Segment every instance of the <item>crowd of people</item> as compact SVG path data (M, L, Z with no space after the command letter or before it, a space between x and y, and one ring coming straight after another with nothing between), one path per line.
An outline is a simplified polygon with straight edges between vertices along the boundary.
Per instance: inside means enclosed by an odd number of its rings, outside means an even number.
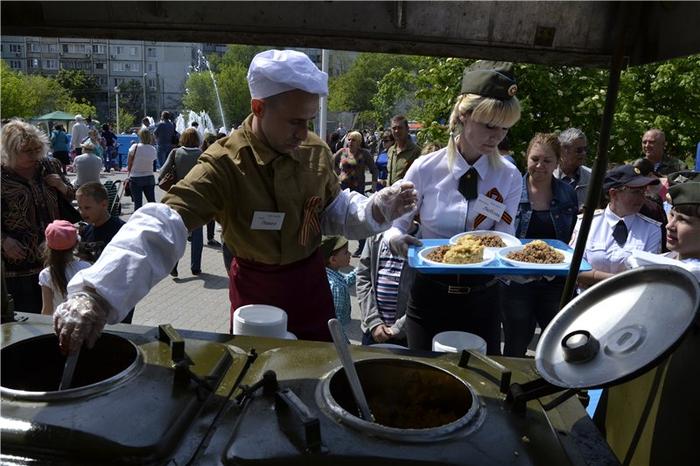
M350 326L350 288L356 285L364 344L391 343L429 351L433 336L448 329L474 333L486 341L488 353L524 357L537 325L544 329L558 312L564 279L548 277L520 281L491 275L427 275L407 266L407 249L428 238L447 238L469 230L495 230L526 239L556 239L575 246L584 209L596 209L583 256L594 268L579 275L579 292L629 267L635 251L660 254L664 249L700 276L700 196L697 172L685 171L682 162L664 153L664 132L652 128L642 136L642 159L612 168L605 177L602 206L585 206L592 171L584 163L589 152L586 134L573 127L559 133L536 133L527 145L524 174L519 171L507 150L506 134L520 119L517 81L511 66L479 61L465 73L449 119L448 146L419 145L411 138L407 117L395 115L386 131L334 131L327 143L308 130L308 122L316 116L319 96L327 95L327 77L301 52L269 50L255 56L248 72L252 114L234 132L201 138L195 127L178 134L167 111L157 125L141 127L138 141L129 149L126 163L135 212L126 224L109 213L107 192L98 177L114 160L116 137L105 124L101 134L77 116L69 145L63 126L57 124L49 138L32 125L16 120L2 127L2 249L7 288L20 310L53 314L62 349L72 352L85 341L92 344L106 323L130 322L136 304L162 277L178 275L177 264L190 237L192 275L200 274L205 224L209 244L214 244L214 220L222 225L224 259L229 276L231 312L245 304L271 304L287 311L289 330L302 339L330 340L325 321L333 317ZM76 198L85 225L77 238L61 209ZM349 239L360 240L359 266L348 275L341 272L350 264ZM155 186L171 171L175 180L160 204L155 202ZM71 184L65 175L71 152L77 177ZM129 286L114 290L115 280ZM486 204L501 207L487 213Z

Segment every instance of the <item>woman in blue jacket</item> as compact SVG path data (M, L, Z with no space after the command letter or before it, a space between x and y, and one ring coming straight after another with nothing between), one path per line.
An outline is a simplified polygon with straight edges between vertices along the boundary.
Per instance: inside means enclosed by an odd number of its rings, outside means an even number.
M66 174L66 166L71 163L69 156L70 145L68 137L63 126L59 124L54 126L54 130L51 132L50 141L52 153L52 156L60 162L62 166L63 173Z
M556 239L568 243L576 223L578 207L578 201L574 190L570 186L552 176L560 157L560 145L556 135L552 133L537 133L530 142L527 151L527 171L523 178L523 188L516 218L516 234L517 238L540 239ZM512 282L501 287L501 310L505 339L504 356L523 357L534 334L536 324L544 329L558 312L560 300L566 277L558 277L551 280L544 278L522 284Z

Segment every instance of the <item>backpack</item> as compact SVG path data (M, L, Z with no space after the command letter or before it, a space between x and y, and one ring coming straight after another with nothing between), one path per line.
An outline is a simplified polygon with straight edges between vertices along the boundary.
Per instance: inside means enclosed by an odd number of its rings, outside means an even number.
M108 195L108 208L109 212L112 217L117 217L121 216L122 208L119 197L117 184L122 183L121 181L114 182L110 180L105 182L104 186L107 191Z

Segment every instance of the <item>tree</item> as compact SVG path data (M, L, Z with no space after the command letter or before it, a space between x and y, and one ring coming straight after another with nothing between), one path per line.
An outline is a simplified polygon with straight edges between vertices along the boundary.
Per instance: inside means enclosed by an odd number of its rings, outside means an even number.
M143 86L141 81L132 79L132 80L121 82L118 87L120 91L119 96L119 102L120 108L122 108L128 113L135 115L139 115L143 113Z
M378 93L378 85L381 79L394 68L411 69L411 58L407 56L386 54L360 53L348 72L330 80L329 87L329 96L328 107L330 111L349 111L361 113L361 119L370 119L375 116L371 100ZM368 118L362 118L363 111Z
M65 111L69 113L81 113L85 115L95 115L95 107L85 100L77 101L57 80L37 75L29 75L12 71L3 60L0 66L1 95L0 112L3 118L17 117L26 118L32 118L50 112L58 110Z
M231 128L235 124L240 124L250 112L250 101L251 97L246 78L248 66L238 62L237 64L223 65L218 81L222 104L226 118L226 122ZM220 114L217 107L216 115Z
M206 72L196 72L190 73L186 82L186 93L182 101L185 109L197 112L206 111L212 120L217 126L221 126L222 123L220 118L213 85L210 74L207 70Z
M95 75L89 74L82 70L71 70L61 69L55 76L56 81L65 89L69 91L74 98L78 101L84 100L89 101L94 101L97 95L102 92L98 83Z

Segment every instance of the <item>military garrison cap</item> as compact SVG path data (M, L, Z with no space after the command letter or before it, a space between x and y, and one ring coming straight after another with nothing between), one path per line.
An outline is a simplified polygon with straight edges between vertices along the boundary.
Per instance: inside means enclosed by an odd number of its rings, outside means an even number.
M487 97L495 98L501 100L510 100L517 92L517 86L515 77L513 73L513 64L508 62L499 62L479 60L465 69L463 76L462 83L461 94L475 94Z
M322 253L325 261L328 261L335 251L339 250L347 244L348 244L348 240L342 236L323 236L320 247Z
M696 181L690 181L681 184L677 184L670 187L668 193L671 197L673 206L677 206L687 204L700 204L700 182Z
M687 170L672 173L667 175L667 179L670 187L677 184L682 184L691 181L700 182L700 172Z

